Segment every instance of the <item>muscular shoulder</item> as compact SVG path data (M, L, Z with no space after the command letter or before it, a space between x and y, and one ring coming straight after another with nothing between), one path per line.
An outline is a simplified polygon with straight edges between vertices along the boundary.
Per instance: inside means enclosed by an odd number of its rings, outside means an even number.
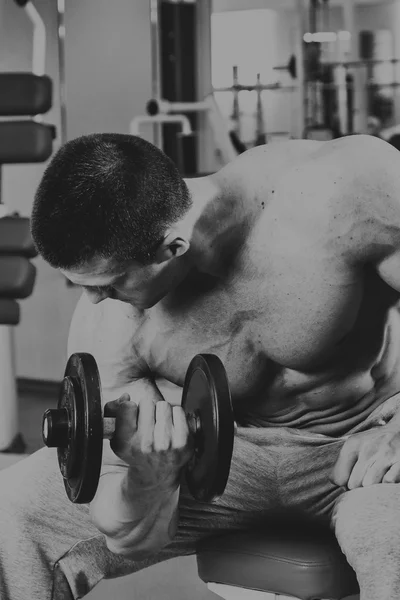
M102 384L106 387L116 387L127 383L136 377L140 377L148 368L136 353L134 341L137 329L140 325L140 316L133 307L127 304L113 300L107 300L95 305L88 300L87 295L83 293L74 311L71 323L68 342L68 355L77 352L88 352L95 357L101 374Z
M366 261L378 261L384 258L385 254L396 252L400 252L400 153L384 141L374 137L361 135L349 138L343 153L343 186L337 200L337 204L341 212L347 219L347 226L349 239L357 257Z
M295 238L314 249L324 247L331 256L369 261L379 260L379 253L400 248L400 153L385 141L367 135L354 135L327 142L299 140L258 147L245 152L212 177L225 193L241 194L246 202L253 202L263 209L262 218L258 220L258 230L268 230L271 222L275 223L273 231L288 240Z
M321 146L320 142L305 140L293 140L273 144L260 146L249 149L212 176L215 182L222 191L228 194L232 192L236 193L238 190L247 197L255 194L262 196L272 186L289 170L306 159Z
M319 214L335 206L336 201L346 196L355 186L360 194L371 188L371 181L376 183L376 173L379 169L379 164L385 162L385 155L396 151L384 141L364 135L356 135L326 142L320 142L308 140L295 140L258 147L248 150L211 177L225 194L240 192L247 199L255 199L261 201L270 200L293 211L312 212L315 207Z
M326 142L318 146L307 158L292 168L282 180L275 201L278 206L277 211L297 228L302 227L310 240L316 235L329 243L332 251L336 248L341 255L348 253L368 260L381 243L390 236L393 242L398 243L396 236L400 229L400 153L381 139L364 135L357 135Z

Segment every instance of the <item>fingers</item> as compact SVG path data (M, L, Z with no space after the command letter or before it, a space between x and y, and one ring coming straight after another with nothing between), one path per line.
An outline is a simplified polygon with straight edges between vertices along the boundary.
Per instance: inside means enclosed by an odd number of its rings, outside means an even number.
M386 458L382 457L375 460L375 462L359 460L356 464L349 479L348 485L348 489L354 489L358 487L365 487L376 484L387 483L396 483L400 482L400 462L390 466Z
M350 476L348 480L347 486L349 490L355 489L364 485L369 485L368 481L372 482L376 482L381 481L383 475L385 471L382 473L377 467L376 462L373 466L370 462L363 460L358 460L354 466Z
M361 487L384 483L400 483L400 436L397 429L393 430L386 427L376 429L359 433L347 439L342 448L331 475L332 481L339 486L345 486L350 490Z
M400 483L400 463L389 466L387 461L384 457L376 460L374 462L366 460L360 457L355 463L346 483L345 478L347 477L348 469L344 468L340 471L341 467L339 466L334 476L333 482L341 486L346 486L349 490L381 483ZM348 465L352 464L349 461Z
M364 476L360 478L360 483L358 487L362 486L364 487L375 484L382 483L388 471L389 467L386 457L378 457L374 462L365 464L364 469Z
M117 412L119 408L122 403L130 401L130 397L128 393L124 393L117 399L113 401L111 401L105 404L104 409L104 416L107 417L116 417Z
M336 464L332 473L332 481L339 486L345 486L350 490L382 482L388 468L387 458L383 455L381 456L375 452L366 452L365 448L359 446L357 437L347 440L343 446Z
M400 462L396 462L398 463L393 464L386 473L383 478L383 483L399 483L400 481Z
M172 406L173 424L173 444L174 448L182 448L186 445L192 440L192 436L189 437L189 429L187 420L186 415L183 409L179 406Z
M352 473L353 469L357 462L358 458L358 449L354 444L354 447L351 446L351 440L345 442L340 452L339 457L333 469L331 476L331 480L338 486L347 486L349 480Z
M115 416L115 431L114 435L110 441L110 445L115 454L119 455L126 447L137 431L138 427L138 407L135 403L125 399L120 399L109 404L115 404L115 407L108 407L108 412L113 411L115 413L110 416Z
M152 447L157 451L167 451L171 446L171 435L173 426L172 407L165 401L156 402L155 411L155 417L154 432L152 438Z
M185 413L180 406L173 406L164 400L156 401L141 401L139 406L130 400L128 394L123 394L119 399L107 403L104 408L104 417L115 417L115 433L109 444L114 453L121 457L128 458L128 454L138 449L143 453L160 452L167 451L171 449L181 449L190 444L189 430Z
M172 406L167 402L160 402L156 403L153 445L155 451L165 451L171 449L180 449L186 446L188 443L189 430L185 413L181 407L177 406Z

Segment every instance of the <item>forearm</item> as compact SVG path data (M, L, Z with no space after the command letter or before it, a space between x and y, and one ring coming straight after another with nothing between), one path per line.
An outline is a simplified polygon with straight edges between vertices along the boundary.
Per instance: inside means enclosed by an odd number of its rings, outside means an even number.
M165 547L175 536L178 519L179 486L175 483L158 488L146 489L137 486L130 476L128 469L125 473L108 473L101 478L99 486L101 493L97 495L90 507L92 521L105 536L108 548L114 553L124 555L134 560L141 560Z

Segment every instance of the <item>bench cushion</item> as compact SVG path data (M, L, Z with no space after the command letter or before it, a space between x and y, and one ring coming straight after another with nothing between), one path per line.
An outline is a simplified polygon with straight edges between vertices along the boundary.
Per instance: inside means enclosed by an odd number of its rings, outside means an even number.
M51 107L52 103L52 81L47 75L39 76L29 72L4 72L0 74L0 115L3 116L37 115L46 113Z
M6 216L0 219L0 255L5 254L24 256L28 258L32 258L38 256L30 232L30 219L26 217L14 216Z
M262 531L237 533L204 540L198 545L197 552L198 574L203 581L235 586L294 597L303 600L311 600L327 598L339 600L359 591L355 573L348 564L333 534L325 528L284 527Z
M15 300L7 299L0 299L0 325L17 325L20 320L20 309L19 305Z
M32 294L36 277L36 268L27 258L20 256L0 256L0 298L7 299L21 299L29 297Z

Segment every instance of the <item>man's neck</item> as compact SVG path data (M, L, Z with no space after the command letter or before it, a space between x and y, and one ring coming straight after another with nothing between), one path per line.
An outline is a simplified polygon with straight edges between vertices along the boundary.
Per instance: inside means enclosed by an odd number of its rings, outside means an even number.
M217 186L212 176L185 180L192 198L193 205L185 218L187 228L190 229L191 257L194 266L201 272L217 277L223 276L226 272L227 266L244 239L253 210L252 206L234 189L230 192Z

